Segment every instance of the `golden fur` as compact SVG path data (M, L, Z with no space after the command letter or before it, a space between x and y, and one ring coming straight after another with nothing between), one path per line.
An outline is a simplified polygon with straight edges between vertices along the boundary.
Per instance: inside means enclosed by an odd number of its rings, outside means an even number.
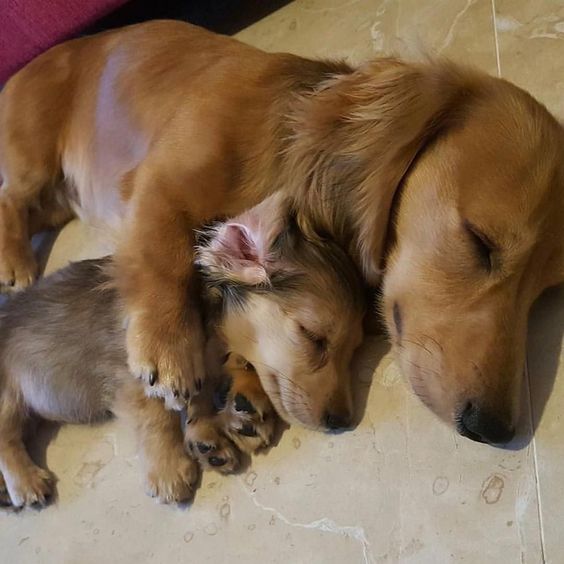
M181 397L178 390L167 391L158 381L145 384L131 378L127 365L124 307L113 281L114 266L109 257L74 263L18 293L0 307L0 504L19 506L45 502L52 489L52 476L31 461L22 438L25 423L36 417L61 422L87 423L106 417L109 412L127 416L136 428L146 469L148 493L167 503L191 498L199 465L226 473L239 469L242 455L248 455L270 444L276 421L274 406L283 418L318 430L337 431L352 426L351 357L362 338L364 305L361 278L344 251L330 241L307 241L291 219L285 200L276 194L238 217L218 223L200 233L197 261L202 281L202 302L206 320L206 379L192 397ZM167 409L182 409L188 402L185 441L191 456L184 449L179 415Z
M63 223L72 213L116 226L118 238L119 280L129 315L127 338L129 365L134 374L146 380L157 374L165 387L191 390L202 375L202 341L194 292L186 293L186 285L193 287L191 229L214 217L237 214L280 188L293 197L303 231L328 234L347 246L370 283L378 282L386 266L384 309L403 369L436 412L466 432L487 411L486 423L466 435L492 442L509 437L515 421L519 377L523 368L525 324L530 304L545 287L564 280L562 128L542 106L512 84L453 64L432 62L417 64L382 58L354 68L342 63L313 61L285 54L270 54L183 23L158 21L67 42L38 57L9 81L0 97L0 168L4 183L0 207L0 280L19 289L30 282L35 272L28 237L38 228ZM486 274L478 256L486 253L474 227L495 239L497 263ZM385 265L388 219L397 194L397 232L390 232L390 259ZM429 362L419 357L428 349Z

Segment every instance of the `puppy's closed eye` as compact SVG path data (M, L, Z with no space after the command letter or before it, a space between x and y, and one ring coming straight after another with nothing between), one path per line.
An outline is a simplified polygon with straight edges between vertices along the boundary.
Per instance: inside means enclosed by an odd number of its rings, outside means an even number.
M315 361L317 368L320 368L325 365L328 359L328 339L319 335L300 324L299 327L301 332L304 336L314 347Z
M497 247L491 239L480 230L467 220L464 220L464 228L469 235L476 254L483 268L490 272L492 271L494 265L493 256L497 249Z

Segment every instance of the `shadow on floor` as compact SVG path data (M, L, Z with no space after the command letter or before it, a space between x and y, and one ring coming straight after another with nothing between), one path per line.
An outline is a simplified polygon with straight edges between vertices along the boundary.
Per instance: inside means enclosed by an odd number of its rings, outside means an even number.
M531 396L531 406L533 425L533 430L536 430L541 420L547 402L553 389L559 365L564 335L564 287L560 286L545 292L534 305L529 322L528 365L528 379Z
M553 389L559 366L562 342L564 335L564 286L545 291L533 306L530 314L528 328L527 359L527 368L521 396L521 414L516 437L506 448L510 450L519 450L528 446L533 439Z

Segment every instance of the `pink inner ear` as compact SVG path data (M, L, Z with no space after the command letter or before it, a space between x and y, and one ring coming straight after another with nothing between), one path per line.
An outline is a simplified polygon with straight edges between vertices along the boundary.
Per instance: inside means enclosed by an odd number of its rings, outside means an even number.
M256 285L265 283L268 278L266 271L260 260L257 246L250 231L245 225L236 223L228 223L221 228L212 247L216 260L216 264L229 273L231 277L247 284Z
M232 224L226 224L223 236L223 244L230 252L233 259L245 260L246 261L258 262L258 255L256 247L246 227L240 224Z

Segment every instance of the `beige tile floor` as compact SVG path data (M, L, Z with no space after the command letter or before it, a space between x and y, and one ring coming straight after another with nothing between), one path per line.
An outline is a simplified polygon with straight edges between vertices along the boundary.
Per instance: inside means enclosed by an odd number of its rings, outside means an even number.
M60 476L58 505L42 511L0 515L0 562L83 563L93 562L292 563L414 562L419 563L467 562L471 563L564 562L564 416L564 370L562 338L564 323L564 289L557 290L541 299L531 321L529 376L531 392L525 401L525 433L539 424L534 440L521 450L496 450L458 437L428 413L406 389L382 341L369 341L359 360L359 382L367 389L377 360L364 420L354 432L331 438L294 428L285 433L279 446L256 460L247 474L223 479L211 473L205 477L195 504L187 510L157 505L143 495L132 433L118 422L93 428L64 427L47 448L47 465ZM304 0L293 3L239 34L241 39L268 50L285 50L307 55L345 56L357 61L390 50L412 51L414 45L467 62L512 80L529 89L558 115L564 118L564 2L560 0ZM91 256L104 251L103 235L75 223L68 226L57 241L47 267L50 271L70 259ZM543 410L543 405L558 369L561 373Z

